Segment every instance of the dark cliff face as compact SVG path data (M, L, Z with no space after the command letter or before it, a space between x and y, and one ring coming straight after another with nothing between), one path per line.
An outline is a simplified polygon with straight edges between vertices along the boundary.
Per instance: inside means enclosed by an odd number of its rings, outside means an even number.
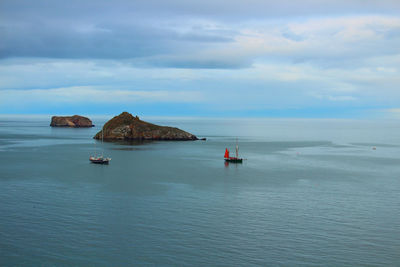
M106 123L103 128L103 135L105 140L197 140L198 138L194 135L184 131L177 128L162 126L160 126L143 121L127 112L124 112L119 115L113 118ZM94 136L95 139L101 139L101 131Z
M82 127L93 127L92 121L89 118L77 115L73 115L75 116L54 116L52 117L50 126L55 127L73 127L77 128Z

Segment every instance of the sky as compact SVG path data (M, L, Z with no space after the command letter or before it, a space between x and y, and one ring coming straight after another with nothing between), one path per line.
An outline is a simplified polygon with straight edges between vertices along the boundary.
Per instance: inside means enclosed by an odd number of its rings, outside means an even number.
M223 0L186 1L182 0L112 0L71 0L67 1L49 0L0 0L0 114L116 114L126 111L143 116L255 117L332 118L400 118L400 0L273 0Z

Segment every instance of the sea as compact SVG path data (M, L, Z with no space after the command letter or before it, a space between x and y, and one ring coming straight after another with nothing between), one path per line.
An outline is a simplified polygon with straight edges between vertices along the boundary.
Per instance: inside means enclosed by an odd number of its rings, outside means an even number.
M178 118L148 117L143 119L157 124L177 127L207 139L203 141L108 142L96 141L92 138L112 116L93 116L94 128L49 128L51 115L0 115L0 266L400 266L400 121L320 119L208 118ZM239 147L239 155L245 159L242 164L225 164L223 157L226 148L235 151L236 141ZM113 158L108 166L89 163L89 157L96 153Z

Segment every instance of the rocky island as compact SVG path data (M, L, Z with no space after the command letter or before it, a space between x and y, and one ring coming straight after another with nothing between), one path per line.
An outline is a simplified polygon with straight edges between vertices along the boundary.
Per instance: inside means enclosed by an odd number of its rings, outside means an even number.
M198 138L194 135L184 131L177 128L156 125L140 120L138 116L134 116L128 112L124 112L119 115L113 118L106 123L103 128L103 136L104 140L182 140L198 140ZM95 139L101 139L102 135L101 131L94 136Z
M51 118L51 122L50 126L55 127L72 127L76 128L83 127L94 127L94 126L89 118L77 115L73 115L75 116L54 116Z

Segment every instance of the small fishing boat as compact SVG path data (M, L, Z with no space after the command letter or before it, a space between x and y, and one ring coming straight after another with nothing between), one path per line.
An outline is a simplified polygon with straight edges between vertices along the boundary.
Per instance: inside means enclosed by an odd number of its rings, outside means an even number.
M89 159L91 163L98 164L110 164L108 163L112 160L110 159L112 158L104 157L103 152L104 154L103 148L101 155L97 156L96 149L96 144L95 147L95 155L90 157ZM102 145L103 143L103 128L102 130Z
M110 162L111 158L104 158L102 154L101 156L95 157L97 156L92 156L89 158L91 162L91 163L98 164L109 164L109 160Z
M225 162L236 163L242 163L243 161L243 160L241 157L240 159L238 153L239 149L237 141L236 144L236 156L234 157L230 157L228 148L226 148L224 158Z

